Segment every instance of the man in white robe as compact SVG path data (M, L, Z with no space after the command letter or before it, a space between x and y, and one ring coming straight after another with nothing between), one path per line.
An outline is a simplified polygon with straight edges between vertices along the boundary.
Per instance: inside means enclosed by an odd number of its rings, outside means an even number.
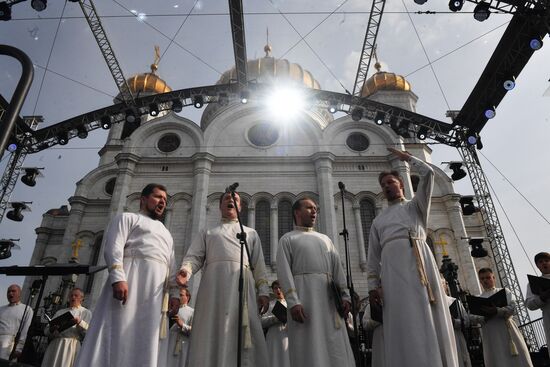
M180 297L180 306L176 314L172 318L174 323L170 329L168 348L168 356L167 367L185 367L189 345L189 340L192 328L194 309L188 305L191 299L191 294L187 287L180 287L179 293Z
M21 294L21 289L19 285L13 284L8 287L7 294L8 305L0 306L0 359L9 360L13 360L20 357L26 340L27 332L33 317L33 311L30 307L20 302ZM20 334L15 350L13 348L18 330Z
M426 242L426 231L430 207L434 173L429 165L405 152L387 148L399 159L408 163L417 169L420 179L415 197L409 201L404 198L403 189L403 181L398 172L382 172L379 177L379 182L389 205L374 221L370 232L367 265L367 275L370 302L382 305L384 317L384 342L386 363L388 367L415 367L419 366L442 367L457 367L458 360L452 322L445 295L440 280L440 275L437 264L429 247Z
M290 367L290 363L288 345L288 341L287 324L280 321L272 312L274 307L277 302L280 302L283 306L287 307L287 304L279 282L275 281L270 285L275 296L275 300L270 302L268 312L261 317L263 330L267 330L266 337L270 366L285 367Z
M280 240L277 256L277 275L286 298L290 315L288 322L289 348L291 366L340 367L355 367L355 362L347 332L345 320L337 311L330 285L331 280L339 287L343 301L343 315L348 315L351 308L350 298L345 289L346 281L338 252L331 240L325 235L317 232L313 229L317 216L317 207L314 201L309 198L303 198L296 201L293 206L293 215L296 226L294 230L283 235Z
M109 270L109 277L97 302L94 312L94 316L78 357L75 366L80 367L100 366L109 367L143 366L148 367L165 366L167 353L159 353L160 344L167 342L168 324L168 292L172 291L177 299L177 287L175 283L175 266L172 236L161 221L166 205L167 196L165 187L158 184L149 184L142 190L139 213L122 213L112 219L105 233L103 243L105 260Z
M550 341L550 291L545 291L538 295L533 294L530 286L528 283L525 304L531 310L542 309L544 331L546 336L546 340ZM534 260L537 267L541 272L541 276L544 278L550 279L550 254L547 252L541 252L536 255ZM548 350L550 356L550 347Z
M235 192L236 208L229 192L220 197L221 224L216 227L200 231L199 235L195 238L183 259L177 280L181 286L185 285L190 277L202 268L202 276L196 300L192 334L188 356L188 366L212 367L231 367L237 364L238 339L239 285L241 246L237 237L240 232L240 227L237 221L237 210L240 210L240 196ZM265 313L269 305L269 284L267 280L265 264L260 239L256 231L252 228L244 227L250 253L249 259L244 248L244 286L243 290L244 300L242 331L241 367L263 367L268 365L267 350L259 313Z
M75 324L71 327L60 332L56 329L54 330L48 325L44 331L45 335L52 338L46 350L42 363L42 367L73 367L83 339L87 330L92 317L91 311L81 305L84 295L80 288L74 288L71 292L69 298L69 307L56 312L53 318L54 319L68 312L72 314Z
M479 319L482 325L482 334L484 361L485 367L533 367L528 349L523 337L512 317L515 310L515 300L511 292L505 289L507 300L507 306L503 307L492 307L486 308L487 313L491 314L492 316ZM484 290L479 297L487 298L493 295L503 288L496 288L496 281L492 270L488 268L482 268L478 272L480 282Z

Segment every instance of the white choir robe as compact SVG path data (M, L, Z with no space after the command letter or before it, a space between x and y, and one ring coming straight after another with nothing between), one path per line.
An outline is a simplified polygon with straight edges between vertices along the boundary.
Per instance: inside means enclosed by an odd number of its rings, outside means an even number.
M329 286L329 277L342 289L344 299L350 302L350 297L345 292L346 282L339 255L333 243L326 235L318 233L311 228L296 227L294 231L287 233L280 238L277 256L277 274L288 305L288 327L290 360L292 366L339 367L347 367L356 366L348 335L345 320L337 312ZM303 306L306 317L305 323L299 323L293 320L290 315L290 310L299 303Z
M168 354L166 367L186 367L186 361L189 345L189 340L192 329L193 317L194 309L186 305L182 305L178 311L178 318L183 321L183 326L180 328L176 322L170 329L167 354Z
M140 213L122 213L112 219L104 236L104 257L109 270L109 277L105 284L94 310L94 316L78 357L75 366L80 367L100 366L109 367L141 366L148 367L165 366L167 353L158 353L162 343L167 343L167 337L162 338L161 325L166 325L166 335L168 330L168 322L163 310L168 308L164 298L167 288L173 297L178 297L178 289L175 282L175 266L172 236L161 222ZM119 281L128 281L128 297L125 305L120 301L113 298L112 284Z
M440 283L440 275L438 266L430 249L425 240L430 207L434 173L429 165L415 157L410 157L409 165L417 168L420 175L420 181L414 198L409 201L405 199L390 202L388 207L374 219L370 232L367 265L368 290L373 290L381 286L383 290L383 300L385 351L387 367L415 367L419 366L442 367L458 367L458 359L452 321L446 299L446 295ZM430 303L426 287L421 283L416 260L409 238L409 232L417 239L420 254L436 303Z
M457 347L458 359L459 367L471 367L471 361L469 352L467 344L465 337L463 333L463 328L465 329L470 327L470 317L469 315L460 301L458 301L459 317L453 320L453 324L456 343ZM455 302L456 298L449 296L447 298L449 307Z
M362 324L364 329L368 331L372 332L371 355L371 367L385 367L384 344L384 335L383 328L381 323L376 321L371 318L371 309L370 304L368 304L363 315Z
M533 367L529 352L523 337L512 317L515 310L515 300L509 290L505 289L508 303L508 306L497 309L497 315L485 320L482 326L482 333L484 360L485 367ZM492 288L494 289L484 291L479 297L488 298L503 288ZM515 353L513 353L512 341L515 346Z
M21 330L21 334L15 351L21 352L25 343L27 332L33 317L33 311L31 307L21 303L16 304L0 306L0 359L8 360L13 348L15 338L20 326L24 314L25 316Z
M545 302L541 300L539 296L532 293L531 289L528 283L525 303L527 307L531 310L535 310L540 309L542 310L544 331L546 336L546 340L550 342L550 303L548 300ZM542 274L542 277L550 279L550 274ZM550 347L548 350L550 356Z
M46 350L41 367L72 367L76 360L77 355L81 347L81 343L87 330L92 317L91 311L81 306L77 307L63 309L56 312L53 318L55 318L69 312L75 317L82 319L78 325L74 325L55 336L50 333L49 325L44 329L45 336L53 337Z
M214 367L236 367L237 359L239 293L238 286L239 281L241 246L236 236L241 231L238 222L222 219L221 225L207 230L202 230L192 243L182 262L181 269L185 269L191 276L202 268L202 275L195 303L194 324L188 354L187 366ZM246 251L244 253L244 306L242 332L243 342L241 367L265 367L268 362L267 350L257 305L257 296L269 296L269 287L260 239L255 230L244 226L251 257L250 261L253 265L253 273L250 269Z
M272 312L273 308L277 301L281 302L286 307L286 300L281 300L270 301L268 312L262 316L261 320L262 322L262 327L267 330L266 337L266 341L269 359L269 366L276 367L290 367L289 351L287 325L280 322Z

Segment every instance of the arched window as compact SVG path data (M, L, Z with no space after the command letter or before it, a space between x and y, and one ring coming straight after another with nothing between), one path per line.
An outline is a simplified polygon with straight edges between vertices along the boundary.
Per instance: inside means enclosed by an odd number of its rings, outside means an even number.
M278 204L278 238L280 239L284 234L293 230L292 204L289 200L283 199Z
M248 226L248 202L243 200L241 200L241 209L239 215L240 213L240 219L243 225Z
M89 261L89 265L96 266L99 262L100 253L103 236L102 235L97 237L93 245ZM93 285L94 277L95 274L89 274L87 277L84 292L89 294L92 290Z
M372 202L368 199L364 199L360 201L360 209L361 223L362 227L366 254L368 254L369 235L372 223L375 217L375 208Z
M269 265L271 262L271 238L270 234L271 230L270 225L270 203L265 200L261 200L256 204L255 223L255 228L260 238L265 261L266 265Z

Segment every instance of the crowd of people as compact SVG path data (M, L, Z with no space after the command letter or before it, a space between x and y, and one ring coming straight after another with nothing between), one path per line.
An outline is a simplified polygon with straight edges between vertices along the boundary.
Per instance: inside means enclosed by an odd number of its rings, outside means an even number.
M42 362L42 367L134 366L157 367L234 367L240 357L241 366L258 367L281 366L351 367L357 364L348 334L351 303L339 253L329 237L314 230L319 209L312 198L302 197L293 204L294 230L281 236L277 256L277 280L269 284L259 236L254 229L239 224L240 196L232 190L219 197L220 225L199 231L180 264L176 264L172 237L161 221L167 202L167 189L161 184L149 184L142 190L139 213L122 213L111 219L104 237L104 255L109 271L109 277L92 313L82 306L83 292L75 287L70 294L69 307L56 313L44 333L51 339ZM433 184L433 171L430 165L402 151L388 148L393 155L416 169L421 178L414 199L405 200L403 180L397 171L381 172L378 182L389 205L375 218L370 232L367 267L369 304L363 314L362 326L372 332L372 367L448 367L471 366L463 330L473 325L481 326L485 367L532 366L528 349L512 317L516 302L507 289L505 307L484 306L485 316L468 314L460 301L447 295L435 259L426 242L426 236ZM9 304L0 308L0 358L13 360L20 357L33 311L20 302L21 288L12 284L7 293ZM528 286L526 303L529 309L543 309L545 330L550 337L550 290L535 295ZM500 291L492 269L479 269L479 281L485 291L478 297L488 298ZM540 253L534 259L543 276L550 279L550 253ZM201 276L194 309L188 306L192 296L186 284L200 270ZM62 327L53 321L65 317L71 321L69 327ZM449 308L454 304L460 317L453 316Z

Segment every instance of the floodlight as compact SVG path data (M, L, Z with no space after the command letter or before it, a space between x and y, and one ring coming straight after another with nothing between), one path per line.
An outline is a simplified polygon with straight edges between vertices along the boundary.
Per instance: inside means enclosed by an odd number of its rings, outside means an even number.
M36 186L36 179L40 174L39 168L24 168L25 174L25 175L21 177L21 181L26 185L32 187Z
M198 109L203 107L204 103L204 99L202 95L195 95L193 99L193 103L194 107Z
M224 106L228 104L228 96L227 94L222 92L223 93L219 93L218 98L218 103L222 106Z
M172 100L172 111L175 111L173 112L178 113L182 111L183 107L182 101L179 99L176 99Z
M471 238L469 241L469 245L472 247L471 256L475 258L479 258L488 256L488 252L487 251L483 246L482 244L484 240L484 238Z
M459 201L464 216L469 216L480 210L473 204L474 196L469 195L467 196L462 196Z
M12 143L8 145L7 150L11 153L15 152L16 151L18 147L17 144L13 143Z
M429 131L428 128L423 126L423 127L420 128L417 134L417 138L420 140L425 140L427 137Z
M5 2L1 2L0 5L0 20L5 21L11 20L11 10L10 5L9 5Z
M149 106L149 114L154 117L158 116L159 112L159 107L157 103L151 103Z
M495 117L496 115L496 111L494 107L489 107L484 110L484 115L487 119L491 119Z
M385 113L381 111L378 111L375 116L374 120L375 124L379 125L383 125L385 120Z
M414 0L415 3L421 5L422 5L428 1L426 0Z
M64 132L60 132L57 136L58 143L61 145L65 145L68 144L69 139L68 134L66 131L62 131Z
M103 116L100 121L102 129L106 130L110 129L111 125L112 125L111 121L111 117L109 116Z
M360 121L363 117L363 109L358 107L357 107L352 110L351 115L353 121Z
M328 111L332 114L336 113L338 109L337 108L337 102L333 100L331 100L330 102L329 100Z
M304 96L300 89L287 86L279 86L274 89L272 93L268 95L265 102L270 114L279 119L291 119L295 117L299 114L304 111L306 105Z
M543 43L542 38L537 36L537 37L532 38L529 43L531 49L536 51L543 47Z
M77 135L80 139L84 139L88 137L88 132L85 126L83 125L82 125L77 128Z
M35 10L39 12L40 12L46 9L47 5L47 0L32 0L31 3L31 7Z
M513 76L507 79L503 82L503 86L505 90L509 91L515 88L516 82L515 84L515 79Z
M454 12L460 11L462 9L464 2L464 0L450 0L449 5L449 9Z
M452 181L457 181L465 177L467 174L463 168L462 169L463 163L464 162L449 162L449 167L453 172L451 176Z
M20 222L23 220L24 216L22 215L22 211L25 210L29 209L25 202L13 202L11 203L10 204L13 209L7 212L6 217L11 220L15 221Z
M0 242L0 259L6 259L10 257L11 257L11 249L13 248L20 249L20 246L14 243L16 242L13 241L19 241L19 239L1 239Z
M242 104L247 104L249 100L250 94L248 90L242 90L240 93L240 99Z
M490 15L490 7L489 3L483 2L479 3L478 3L474 9L474 18L478 21L485 21Z
M134 123L132 124L139 125L141 122L141 118L138 114L137 116L135 112L133 109L128 109L124 112L126 113L125 121L129 123Z

